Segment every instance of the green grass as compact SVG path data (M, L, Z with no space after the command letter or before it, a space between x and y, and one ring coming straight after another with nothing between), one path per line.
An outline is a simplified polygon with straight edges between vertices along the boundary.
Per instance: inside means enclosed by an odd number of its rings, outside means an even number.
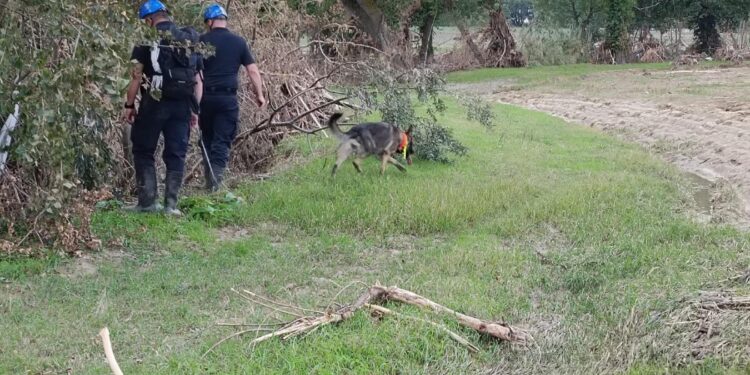
M665 62L663 63L639 63L614 65L602 64L575 64L544 66L534 66L526 68L511 68L505 69L487 68L453 72L446 75L446 79L449 83L460 84L467 84L501 80L511 80L518 83L529 84L553 83L563 79L581 77L596 74L612 72L637 70L648 71L656 71L672 69L672 63ZM724 67L728 63L720 61L702 61L696 67L699 69L710 69ZM684 67L684 69L694 69L694 67Z
M208 220L168 220L158 215L137 216L114 212L97 213L94 226L105 242L126 237L123 251L106 251L95 258L95 272L77 274L81 261L69 260L36 272L19 272L12 262L0 262L2 276L11 280L0 288L0 373L72 372L79 374L108 373L96 334L104 325L109 326L118 358L126 374L265 374L312 373L325 374L518 372L523 373L660 373L676 364L666 347L677 339L659 333L667 326L666 313L684 297L691 297L748 266L749 236L730 228L698 225L683 210L689 198L681 193L679 173L632 145L621 143L587 128L571 126L551 116L507 106L496 106L500 126L491 132L468 122L452 102L443 121L452 126L471 152L451 166L417 161L406 176L392 168L380 179L376 160L369 160L361 177L348 164L333 181L329 176L334 145L331 140L299 138L285 145L287 151L305 157L269 181L244 185L237 192L247 203L219 212ZM468 314L528 327L537 338L536 346L525 350L489 341L446 320L439 319L483 349L473 356L439 332L421 323L393 318L377 321L362 313L344 323L319 330L308 337L247 347L251 337L229 341L203 359L202 352L235 329L215 326L216 321L272 322L271 312L250 305L230 292L230 288L243 288L303 306L324 308L343 287L355 281L401 286ZM715 357L708 364L674 368L695 373L718 373L744 363ZM409 315L431 317L413 308L390 304L391 308ZM359 292L357 286L342 293L338 302L351 302Z
M476 83L494 80L512 79L521 82L532 82L546 81L552 79L581 76L599 73L630 70L666 70L672 66L668 63L644 63L640 64L605 65L606 64L574 64L554 66L539 66L526 68L506 69L500 69L488 68L454 72L448 74L446 78L448 82L455 83Z

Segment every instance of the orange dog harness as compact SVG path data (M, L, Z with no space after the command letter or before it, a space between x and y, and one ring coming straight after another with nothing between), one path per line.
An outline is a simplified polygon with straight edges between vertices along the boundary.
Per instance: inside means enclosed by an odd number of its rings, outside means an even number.
M402 132L401 137L401 142L399 146L398 152L402 152L405 160L407 155L406 155L409 142L409 139L407 134Z

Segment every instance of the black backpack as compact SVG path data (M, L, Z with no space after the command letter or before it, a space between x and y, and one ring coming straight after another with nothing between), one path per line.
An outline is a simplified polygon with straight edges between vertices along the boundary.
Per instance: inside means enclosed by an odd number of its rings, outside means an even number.
M158 60L162 73L162 97L169 99L189 99L194 97L194 87L196 84L195 76L197 72L199 56L193 48L199 43L199 34L191 27L180 28L173 26L170 31L172 37L162 40Z

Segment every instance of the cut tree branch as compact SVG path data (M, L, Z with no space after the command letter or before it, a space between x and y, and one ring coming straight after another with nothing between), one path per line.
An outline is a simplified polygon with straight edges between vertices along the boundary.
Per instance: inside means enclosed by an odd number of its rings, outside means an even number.
M370 294L383 295L385 300L396 301L429 309L436 313L454 317L458 323L464 326L475 330L479 332L505 341L518 342L524 342L534 340L528 333L505 324L486 321L466 315L457 312L414 293L406 290L395 287L386 289L380 286L374 286L371 290Z

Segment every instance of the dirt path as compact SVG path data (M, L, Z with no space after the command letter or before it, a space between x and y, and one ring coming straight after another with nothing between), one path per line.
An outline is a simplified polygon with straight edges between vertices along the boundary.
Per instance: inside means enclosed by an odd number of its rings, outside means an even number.
M656 72L633 71L601 74L548 83L518 90L519 83L514 83L512 90L504 91L502 85L494 89L493 99L499 101L546 112L573 122L585 124L641 144L688 172L693 173L724 188L718 189L712 198L715 204L731 199L742 217L750 218L750 66L729 69L668 71ZM727 197L727 192L736 192L737 197Z

